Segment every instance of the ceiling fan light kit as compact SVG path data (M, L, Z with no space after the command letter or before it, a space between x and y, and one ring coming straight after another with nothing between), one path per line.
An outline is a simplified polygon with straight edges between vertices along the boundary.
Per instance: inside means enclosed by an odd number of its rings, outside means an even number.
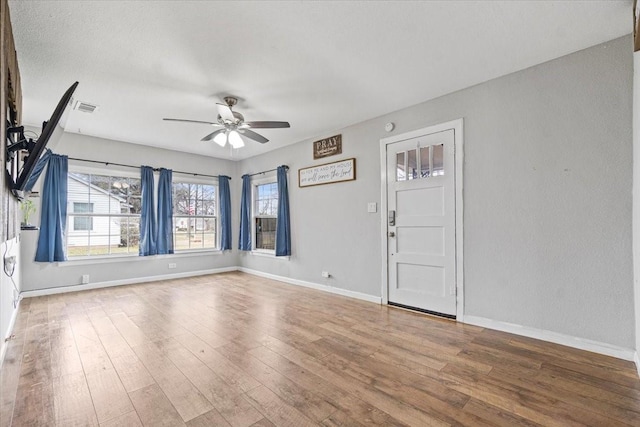
M163 120L168 121L172 121L207 124L221 128L203 137L200 141L208 141L212 140L222 147L226 146L227 142L234 148L240 148L245 145L243 136L263 144L269 141L267 138L249 129L253 128L257 129L262 128L290 128L289 122L273 121L259 121L245 122L244 117L241 113L233 111L231 108L237 104L237 98L228 96L224 98L226 104L216 103L218 113L216 122L209 122L196 120L165 118Z

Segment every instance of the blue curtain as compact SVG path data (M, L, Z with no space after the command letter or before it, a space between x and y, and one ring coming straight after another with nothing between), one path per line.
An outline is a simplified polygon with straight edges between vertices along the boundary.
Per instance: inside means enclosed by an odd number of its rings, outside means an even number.
M250 251L252 246L251 229L251 179L250 175L243 175L242 178L241 213L240 220L239 243L238 250L246 251Z
M227 176L219 175L219 182L220 206L221 236L221 250L231 250L231 207L229 183L230 178Z
M67 191L68 157L59 155L51 154L48 158L48 166L42 191L41 215L40 228L35 260L39 262L53 262L66 261L64 238L67 218Z
M290 222L289 201L287 179L287 174L288 166L283 165L277 168L278 205L276 232L276 240L275 244L276 248L276 256L291 256L291 239Z
M172 170L161 168L160 170L158 188L158 206L157 213L158 221L157 254L174 254L173 241L173 229L172 218L173 214L172 197Z
M141 166L141 179L142 201L140 227L139 256L157 255L156 238L157 234L156 227L156 220L154 210L154 178L153 169L148 166Z
M31 192L34 186L41 174L44 169L47 165L50 157L52 153L48 148L40 158L36 164L33 171L26 184L24 190L26 192Z

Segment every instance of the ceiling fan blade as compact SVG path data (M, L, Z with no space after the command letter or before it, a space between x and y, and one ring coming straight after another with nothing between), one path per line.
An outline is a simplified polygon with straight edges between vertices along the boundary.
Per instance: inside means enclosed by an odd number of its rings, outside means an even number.
M232 122L236 122L236 118L235 118L231 109L228 105L218 103L216 104L218 112L218 113L222 118L223 120Z
M200 121L196 120L183 119L167 118L163 118L164 121L186 122L191 123L198 123L212 125L216 125L221 126L219 123L215 122Z
M242 129L244 130L239 130L239 131L242 135L247 137L256 141L263 144L269 141L268 139L259 134L248 129Z
M226 131L226 128L222 128L224 129L219 129L206 136L201 139L201 141L208 141L212 140L215 136Z
M279 121L252 121L251 122L247 122L243 123L245 124L252 128L289 128L290 126L289 122Z

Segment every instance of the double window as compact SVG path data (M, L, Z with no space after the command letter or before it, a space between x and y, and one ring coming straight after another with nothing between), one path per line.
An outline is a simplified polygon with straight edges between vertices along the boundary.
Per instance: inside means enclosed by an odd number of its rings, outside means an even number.
M119 254L138 254L139 230L141 203L141 190L140 179L131 177L75 173L68 173L68 194L67 253L70 258L74 257Z
M118 255L139 255L141 200L141 182L139 177L91 174L70 172L68 176L67 217L67 254L69 258L80 257ZM173 214L173 227L174 252L193 250L210 250L218 247L218 202L217 185L186 182L172 182Z
M174 247L175 252L198 249L215 249L217 245L218 228L217 213L217 186L208 184L173 182L173 225Z

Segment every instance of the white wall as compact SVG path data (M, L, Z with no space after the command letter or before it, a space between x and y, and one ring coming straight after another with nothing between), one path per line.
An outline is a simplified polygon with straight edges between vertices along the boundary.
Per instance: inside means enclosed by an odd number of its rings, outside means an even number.
M634 327L632 242L632 53L630 37L625 37L387 115L318 136L298 144L240 162L237 176L272 168L283 163L289 165L293 255L289 261L245 254L239 256L242 267L377 296L381 296L381 274L380 213L367 214L367 202L380 202L379 140L385 136L384 123L395 122L397 134L464 117L464 146L465 314L526 326L631 349L635 346ZM299 168L355 156L357 163L357 181L299 189L296 183ZM343 155L313 161L311 141L342 132ZM333 274L329 280L319 277L323 269ZM233 192L240 193L240 179L235 179Z
M62 287L81 284L82 275L89 274L91 284L120 283L142 280L156 276L188 274L232 267L238 263L235 251L213 254L182 254L112 259L106 261L70 261L62 263L37 263L33 261L37 242L37 232L27 231L23 233L22 251L23 291L31 291ZM63 154L76 158L133 165L146 165L209 175L222 175L236 176L236 166L234 162L127 143L74 134L65 134L55 149L56 154ZM237 218L239 214L235 207L239 205L239 196L235 191L232 195L232 207L234 241L237 240ZM70 165L101 168L103 166L69 160ZM39 225L39 205L32 222ZM115 173L118 169L114 165L105 169ZM168 263L176 263L176 269L168 269ZM182 175L174 172L174 180ZM38 185L42 184L44 176L39 180ZM131 173L131 169L126 169L126 173Z
M0 367L2 364L7 346L5 339L12 333L14 321L17 314L17 308L14 304L18 297L18 292L15 291L16 287L19 292L21 288L20 265L20 240L18 237L4 242L0 245L0 253L3 257L0 259L0 263L3 263L4 257L15 256L17 261L16 267L11 277L5 273L4 265L0 264L0 330L2 333L0 337Z

